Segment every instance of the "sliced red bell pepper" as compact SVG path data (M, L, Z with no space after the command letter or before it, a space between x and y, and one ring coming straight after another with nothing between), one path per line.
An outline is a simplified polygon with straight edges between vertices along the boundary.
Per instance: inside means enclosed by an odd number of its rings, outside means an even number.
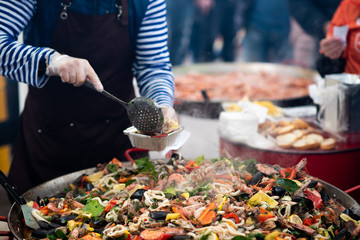
M187 170L191 171L199 168L198 164L195 163L195 161L189 161L185 167Z
M104 212L107 213L117 204L117 199L115 198L111 200L106 207L105 206Z
M44 214L45 215L47 215L49 212L50 211L48 207L46 206L41 207L39 208L40 212Z
M162 240L166 240L170 238L171 238L171 236L167 234L163 234L163 236L159 239Z
M281 169L279 173L280 173L280 174L283 178L290 179L290 180L294 179L296 172L294 168L283 168L285 169Z
M134 175L130 175L132 176L126 177L121 176L118 181L120 183L125 183L130 180L134 177Z
M128 234L126 240L131 240L131 234Z
M318 221L314 218L305 218L303 221L303 225L308 226L310 226L316 223Z
M40 208L37 202L33 201L33 205L32 208L37 209L39 209Z
M238 216L234 213L230 213L226 214L222 217L227 218L231 218L235 219L235 221L237 224L240 223L240 220Z
M305 192L307 198L311 200L312 201L315 208L318 209L321 207L322 202L321 195L315 190L310 191L308 188Z
M82 177L80 184L81 189L82 188L85 188L85 186L84 182L87 181L87 176L83 176L85 177Z
M263 214L269 212L264 208L260 207L259 209L261 214L262 212Z
M268 219L276 217L272 214L272 213L265 210L265 209L260 207L260 214L258 216L258 222L262 222L262 223L266 221Z
M246 174L245 172L245 179L248 183L251 179L252 177L252 174L251 174L247 172Z

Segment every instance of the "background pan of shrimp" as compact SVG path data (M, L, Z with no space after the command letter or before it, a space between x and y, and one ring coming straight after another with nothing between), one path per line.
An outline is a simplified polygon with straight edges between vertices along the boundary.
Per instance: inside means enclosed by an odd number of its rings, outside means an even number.
M188 115L193 117L214 119L218 118L222 109L222 102L235 101L248 97L250 101L257 100L269 100L278 106L283 107L292 107L313 104L312 100L308 94L308 85L314 83L319 76L317 72L309 69L293 66L270 63L210 63L208 64L196 64L183 67L174 67L173 70L175 78L175 109L178 113Z
M47 197L54 196L64 191L64 189L68 187L69 184L75 181L84 174L90 174L96 171L96 168L90 168L62 176L42 184L30 190L23 194L24 198L28 201L35 200L39 197L42 198ZM23 218L20 206L14 203L10 209L8 216L8 221L9 229L16 239L27 239L28 234L31 234L26 229L24 224L22 220ZM319 182L324 185L327 194L333 197L341 204L345 207L351 209L355 214L360 215L360 205L352 198L347 194L341 190L330 184L319 179ZM124 167L130 167L132 163L128 162L124 162Z

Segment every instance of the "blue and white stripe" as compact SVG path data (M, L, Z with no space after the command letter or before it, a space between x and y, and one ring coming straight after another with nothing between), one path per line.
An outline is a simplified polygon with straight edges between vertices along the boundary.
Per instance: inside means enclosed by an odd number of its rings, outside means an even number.
M141 95L149 97L155 100L158 104L163 105L172 106L174 98L174 83L173 78L167 45L167 36L166 9L165 0L150 0L148 7L138 33L138 38L136 42L136 58L133 67L134 74L138 83ZM41 48L25 45L17 41L18 36L28 23L35 11L36 7L36 0L0 0L0 74L10 79L21 82L40 88L45 85L48 79L46 75L38 77L38 69L40 60L49 58L55 51L49 48Z
M141 95L149 97L155 100L158 104L172 106L174 98L174 84L167 44L167 38L168 36L166 18L166 5L164 0L151 0L138 33L138 36L136 44L136 59L133 68L134 73L138 83Z
M39 88L43 86L49 78L46 76L37 77L37 73L40 60L47 58L53 54L54 50L47 48L39 48L28 46L16 41L19 35L33 15L36 7L36 0L8 0L6 1L0 1L0 74L10 79L29 84Z

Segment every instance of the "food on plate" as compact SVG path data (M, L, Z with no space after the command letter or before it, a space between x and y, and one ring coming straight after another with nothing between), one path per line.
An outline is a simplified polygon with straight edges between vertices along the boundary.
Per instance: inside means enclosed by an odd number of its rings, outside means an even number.
M251 100L276 100L303 97L308 95L308 86L313 83L313 79L309 77L296 77L278 73L272 73L264 71L261 71L257 73L245 73L238 71L228 73L215 74L195 73L196 72L180 75L175 75L175 99L198 101L203 101L204 99L201 91L205 89L210 100L239 100L246 96Z
M173 119L167 118L165 119L164 120L163 126L161 130L161 131L149 134L146 134L152 136L165 135L171 133L180 129L180 126L177 119ZM143 134L142 132L136 129L136 133L139 134Z
M276 122L268 120L263 123L259 125L259 130L261 134L265 135L269 135L275 137L275 140L278 147L286 149L309 150L321 149L322 150L331 150L335 148L337 144L335 138L329 137L325 138L327 134L319 129L316 129L302 119L298 118L293 119L295 120L280 120Z
M294 142L292 145L295 149L302 150L314 149L319 147L319 143L315 140L311 138L307 138L306 136Z
M293 124L289 124L289 125L279 128L278 127L277 134L282 135L280 134L285 134L291 132L295 130L295 126Z
M305 167L308 160L303 159L296 166L285 168L258 163L253 159L246 160L221 158L208 160L201 156L193 160L184 160L177 154L168 161L162 160L151 161L147 158L135 160L136 164L133 168L125 168L123 164L116 159L98 168L98 172L80 177L77 181L70 185L68 190L61 195L42 199L29 203L33 209L32 213L39 222L42 229L28 232L34 237L52 239L77 239L81 240L110 239L139 240L190 239L209 240L218 239L247 240L272 239L276 240L289 239L339 239L343 236L350 240L351 231L355 238L360 234L353 230L360 228L359 217L329 197L324 187L317 179L307 175Z
M336 140L333 138L329 138L325 139L325 140L321 142L320 147L320 148L324 150L328 150L332 149L336 147Z
M268 114L273 117L279 117L283 116L283 114L281 108L280 108L271 102L269 101L254 101L254 103L264 107L268 109Z
M178 120L168 118L167 117L164 121L163 127L161 133L162 134L168 134L177 130L179 130L180 126L179 125Z

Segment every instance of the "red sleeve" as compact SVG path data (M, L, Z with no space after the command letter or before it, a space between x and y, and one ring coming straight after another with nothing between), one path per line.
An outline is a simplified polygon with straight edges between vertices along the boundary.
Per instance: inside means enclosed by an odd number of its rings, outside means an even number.
M334 26L339 26L344 25L347 23L346 14L346 10L349 4L349 1L345 0L340 3L340 4L333 16L328 33L325 35L328 36L328 37L333 35L333 30Z

